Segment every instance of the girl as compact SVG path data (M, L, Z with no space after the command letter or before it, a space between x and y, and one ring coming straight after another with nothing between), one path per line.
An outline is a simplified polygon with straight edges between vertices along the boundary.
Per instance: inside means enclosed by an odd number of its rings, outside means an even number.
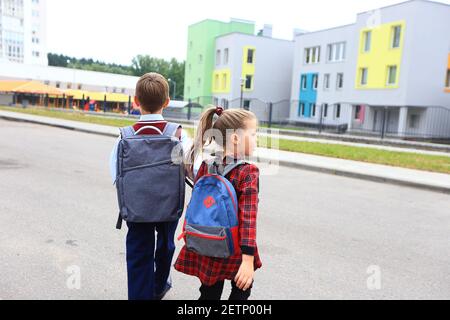
M259 169L253 164L243 164L230 172L226 177L234 186L238 198L239 238L240 247L232 257L224 259L202 256L183 247L175 264L175 269L183 273L198 277L201 283L201 295L200 300L221 300L225 280L232 280L232 290L229 300L247 300L250 296L253 283L254 272L262 266L256 243L256 221L258 208L259 178ZM193 164L196 158L206 145L210 145L213 140L223 150L218 160L222 160L224 165L240 159L250 157L256 148L257 138L256 132L258 123L255 115L247 111L237 109L225 110L219 107L208 109L201 118L196 140L188 156L188 163ZM203 161L195 177L195 183L208 172L207 163ZM213 128L221 138L208 138L204 133ZM191 165L187 171L193 173L193 165ZM219 117L213 122L215 114Z

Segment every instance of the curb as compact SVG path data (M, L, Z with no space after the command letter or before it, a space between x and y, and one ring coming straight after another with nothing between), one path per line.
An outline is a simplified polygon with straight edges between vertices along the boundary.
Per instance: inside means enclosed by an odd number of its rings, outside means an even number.
M410 148L427 151L433 151L449 153L450 155L450 146L435 143L417 142L406 140L381 139L375 137L369 137L354 135L355 136L343 135L337 135L330 133L319 133L308 131L300 131L285 129L276 129L278 134L290 137L300 137L325 140L367 144L369 146L384 146L410 149ZM167 115L166 119L170 121L179 123L193 128L195 124L195 120L179 119ZM130 120L134 120L140 118L137 116L118 116L117 114L109 113L103 113L101 116L123 120L123 119ZM51 108L37 107L37 109L57 111L64 113L74 113L70 110ZM100 115L96 112L92 112L88 111L83 113L96 116ZM269 135L274 128L267 128Z
M450 194L450 187L434 185L423 183L410 181L399 179L383 177L355 172L339 169L340 170L316 166L291 161L281 160L277 160L277 163L282 166L286 167L323 173L369 181L416 188L424 190ZM23 122L49 126L63 129L116 138L119 135L115 133L102 132L98 130L83 128L69 125L52 123L49 122L23 118L0 114L0 119L18 122ZM261 156L257 158L267 163L274 163L273 159Z

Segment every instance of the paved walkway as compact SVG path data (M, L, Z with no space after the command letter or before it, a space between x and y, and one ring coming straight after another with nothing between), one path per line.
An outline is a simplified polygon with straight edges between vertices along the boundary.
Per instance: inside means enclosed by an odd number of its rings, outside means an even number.
M292 167L323 172L362 179L408 186L435 191L450 193L450 175L388 166L319 156L268 149L258 149L256 155L261 162L276 164ZM114 137L118 137L118 128L113 127L38 116L4 111L0 111L0 118L17 121L23 121L91 133L104 135Z

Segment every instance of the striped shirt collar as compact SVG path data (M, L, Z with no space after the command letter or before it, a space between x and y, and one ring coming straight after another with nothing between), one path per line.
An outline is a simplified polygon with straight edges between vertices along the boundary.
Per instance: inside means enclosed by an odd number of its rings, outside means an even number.
M141 122L150 121L164 121L164 119L162 115L160 114L146 114L148 115L143 115L141 116L139 121Z

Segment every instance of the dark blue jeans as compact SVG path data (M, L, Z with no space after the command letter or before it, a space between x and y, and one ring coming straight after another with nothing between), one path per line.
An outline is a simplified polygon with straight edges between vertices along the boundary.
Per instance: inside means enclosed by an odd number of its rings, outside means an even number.
M178 223L178 221L166 223L127 223L128 227L128 231L126 243L127 251L128 296L129 300L153 300L155 296L161 294L169 284L168 283L172 261L175 250L174 238ZM155 232L157 233L156 248L155 247Z

